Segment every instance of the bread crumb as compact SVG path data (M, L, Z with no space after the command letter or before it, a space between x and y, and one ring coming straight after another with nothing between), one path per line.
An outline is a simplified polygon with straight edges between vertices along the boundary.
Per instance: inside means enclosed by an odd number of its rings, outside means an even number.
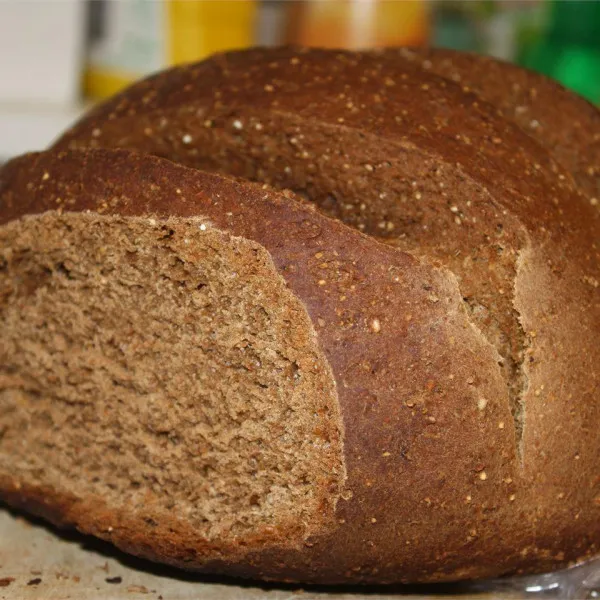
M192 137L190 134L186 134L182 136L182 142L185 144L190 144L192 141Z
M484 398L480 398L477 403L477 406L480 411L482 411L486 408L488 401L488 400Z
M148 588L142 585L131 585L126 588L129 593L133 593L148 594L149 592Z
M379 333L381 330L381 324L379 318L375 318L371 320L370 326L371 330L375 333Z
M487 475L485 471L482 471L479 475L480 480L485 481L487 479Z

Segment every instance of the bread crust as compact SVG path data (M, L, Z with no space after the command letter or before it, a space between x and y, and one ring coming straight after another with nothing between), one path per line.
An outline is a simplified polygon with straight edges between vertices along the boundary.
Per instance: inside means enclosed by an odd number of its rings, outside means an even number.
M570 172L531 137L480 96L391 52L380 54L309 49L257 49L219 54L205 61L168 70L139 82L91 111L57 141L54 149L111 147L129 149L157 155L189 166L218 168L230 174L263 181L265 175L249 172L249 167L241 161L253 151L251 140L239 155L229 156L230 164L224 167L211 163L210 153L220 150L218 141L212 146L207 132L233 132L241 148L257 125L252 116L278 115L289 139L312 125L332 129L340 139L348 132L358 132L363 141L342 150L342 156L329 158L342 170L345 164L365 163L369 152L384 144L389 155L408 145L447 163L486 188L500 204L512 206L533 196L537 202L581 196ZM290 144L299 146L294 163L318 162L320 153L328 153L326 147L318 147L313 135L306 135L306 146L291 138ZM284 178L274 182L279 187L296 188L295 182ZM394 201L388 198L384 208L389 210Z
M597 207L600 199L600 111L585 99L571 92L555 81L527 69L486 56L446 49L432 48L404 48L384 51L420 65L423 69L449 79L474 92L484 100L498 107L506 118L512 120L548 150L562 164L569 169L576 181Z
M131 553L194 570L277 580L327 583L440 581L547 570L597 554L600 542L598 361L598 294L597 229L585 203L560 203L559 208L540 197L513 207L513 214L526 242L519 252L514 299L524 327L530 334L526 420L521 459L496 350L468 317L456 277L448 269L383 244L321 214L291 194L182 167L160 159L124 151L92 150L31 154L11 162L0 173L0 223L51 210L95 212L128 216L186 217L205 216L220 229L260 244L268 251L289 288L304 303L336 380L345 435L343 448L348 478L331 527L299 544L266 543L241 557L192 539L193 531L158 538L126 527L127 515L116 515L93 499L85 510L63 490L28 489L26 481L1 479L2 497L11 503L110 540Z

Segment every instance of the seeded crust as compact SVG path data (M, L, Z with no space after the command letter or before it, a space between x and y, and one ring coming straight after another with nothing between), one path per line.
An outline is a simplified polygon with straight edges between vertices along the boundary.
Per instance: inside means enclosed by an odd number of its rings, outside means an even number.
M426 70L449 79L476 93L484 100L498 107L504 116L514 121L552 153L572 174L593 205L600 206L600 113L598 109L581 97L569 91L555 81L528 70L485 56L444 49L426 48L404 48L385 51L416 63Z
M230 545L190 544L184 530L157 540L146 530L141 538L126 527L105 531L108 520L127 517L110 507L97 511L93 524L59 494L51 506L53 519L65 519L134 553L200 570L285 580L333 582L436 581L545 570L596 554L600 540L598 406L598 228L595 211L562 163L479 96L396 55L278 49L230 53L150 78L95 109L57 143L57 152L20 159L3 170L2 214L7 221L56 207L61 211L93 210L105 215L193 218L203 214L215 228L256 243L267 251L293 294L304 304L336 384L344 434L342 459L348 476L332 517L300 543L287 531L236 553ZM165 157L180 163L295 190L296 196L122 152L78 149L120 147ZM39 489L10 495L15 504L35 502ZM33 509L46 514L50 507L37 505Z

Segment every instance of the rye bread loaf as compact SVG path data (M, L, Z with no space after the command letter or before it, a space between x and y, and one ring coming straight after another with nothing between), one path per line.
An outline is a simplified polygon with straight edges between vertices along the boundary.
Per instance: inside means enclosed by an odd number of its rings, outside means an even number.
M594 205L600 206L600 111L583 98L572 93L555 81L529 70L487 56L436 48L404 48L397 50L385 50L391 54L398 53L405 59L415 62L427 70L452 80L481 96L485 100L500 108L504 116L513 120L549 150L572 174Z
M277 50L235 53L157 76L94 111L59 142L55 151L14 161L0 173L0 215L5 256L1 271L4 363L2 462L2 497L111 541L134 553L197 570L285 580L332 582L437 581L548 569L596 554L600 543L598 361L598 226L592 206L582 199L571 177L539 144L475 95L406 61L341 52ZM290 194L126 152L77 148L105 145L161 155L188 164L292 188L321 209Z

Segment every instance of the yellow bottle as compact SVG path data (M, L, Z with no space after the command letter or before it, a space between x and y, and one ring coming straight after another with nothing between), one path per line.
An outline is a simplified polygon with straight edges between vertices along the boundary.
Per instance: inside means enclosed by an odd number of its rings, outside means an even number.
M107 2L104 6L104 13L100 15L101 29L97 38L92 44L85 76L84 87L86 94L93 98L105 98L117 92L139 78L172 65L198 60L218 51L251 46L254 42L255 21L257 9L257 0L129 0L125 2Z
M298 45L355 49L404 45L416 46L426 44L429 36L430 5L424 0L303 0L288 4L286 40L289 44Z

